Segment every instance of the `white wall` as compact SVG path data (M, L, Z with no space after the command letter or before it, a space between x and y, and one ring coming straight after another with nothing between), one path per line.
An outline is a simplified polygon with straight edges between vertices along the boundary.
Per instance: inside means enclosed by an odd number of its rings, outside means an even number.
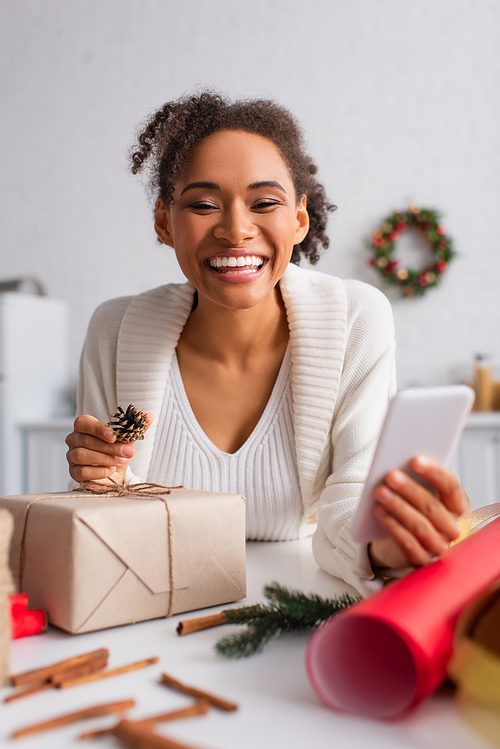
M500 4L497 0L263 0L240 2L233 0L25 0L0 0L1 188L1 279L33 274L43 281L51 295L68 300L71 312L71 369L74 376L88 320L95 306L106 298L138 292L165 282L182 280L171 250L156 243L151 216L142 187L126 171L125 156L139 122L162 103L200 85L214 86L233 96L274 97L298 114L331 199L340 207L330 222L331 247L318 266L327 272L379 284L379 277L366 264L365 239L391 209L417 203L439 209L460 254L444 277L442 287L415 301L401 300L391 290L399 344L399 383L443 384L467 373L475 352L500 353L500 260L497 219L500 202L500 119L499 54ZM403 262L409 258L400 246Z

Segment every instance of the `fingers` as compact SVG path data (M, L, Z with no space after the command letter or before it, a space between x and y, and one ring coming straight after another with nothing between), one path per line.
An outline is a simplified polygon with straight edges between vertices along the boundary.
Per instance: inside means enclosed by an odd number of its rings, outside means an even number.
M67 455L70 473L73 479L79 482L89 480L97 480L110 477L117 472L122 475L135 452L133 445L117 441L114 433L107 425L88 415L78 416L75 422L73 432L67 436L66 443L69 448Z
M447 550L449 542L445 536L436 529L428 519L406 501L382 484L376 491L377 503L374 508L375 515L401 553L403 564L397 566L418 566L426 564L433 558Z
M154 421L154 417L152 413L148 412L144 412L146 419L146 427L145 431L147 432L147 431L153 422Z
M440 464L424 456L417 456L410 463L412 469L436 489L444 505L454 514L458 517L466 511L466 504L463 497L459 481L455 474Z
M395 548L407 564L414 566L425 564L445 551L451 541L458 537L459 531L456 519L465 509L459 482L452 472L427 458L419 457L413 459L410 465L417 475L422 477L432 489L427 488L403 471L399 470L390 472L375 490L376 504L374 510L376 517L387 532L393 545L391 554L393 558L398 558Z
M449 539L434 526L432 522L415 507L382 484L376 495L379 504L377 517L389 535L400 548L408 564L413 565L427 564L432 558L441 554L448 548Z
M392 502L392 506L397 506L396 517L406 525L405 520L418 522L419 515L428 522L431 526L449 542L459 535L459 531L455 514L450 511L441 499L441 497L420 484L401 470L391 471L385 478L385 487L402 500L398 502Z
M81 483L85 481L97 481L104 479L112 478L118 482L116 483L121 483L121 479L118 474L115 467L105 468L98 466L82 466L69 463L69 471L71 476L76 482Z
M92 435L97 438L111 444L116 441L116 436L112 429L106 424L99 421L91 415L81 415L76 418L74 425L75 431L85 434Z

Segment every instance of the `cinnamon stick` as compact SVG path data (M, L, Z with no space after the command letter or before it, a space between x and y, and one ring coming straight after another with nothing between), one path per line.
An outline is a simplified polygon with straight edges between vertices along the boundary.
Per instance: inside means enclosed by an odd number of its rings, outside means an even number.
M181 693L198 698L207 700L213 706L226 711L232 711L238 708L237 704L221 698L199 689L191 686L185 685L172 677L165 673L162 673L160 683L165 685Z
M164 722L198 716L208 713L210 706L208 700L204 699L197 699L193 706L152 716L138 721L142 725L152 725L158 722Z
M96 706L79 711L63 715L53 719L32 725L16 731L12 735L13 738L18 738L40 732L53 729L79 721L96 717L124 712L130 708L135 706L135 700L126 700L118 702L101 704Z
M209 711L209 703L205 700L199 699L190 707L186 708L159 714L135 722L136 725L142 725L146 727L150 727L159 722L164 722L192 717L205 714ZM89 732L82 733L78 738L83 739L97 738L106 735L113 734L116 726L110 728Z
M75 686L86 683L111 677L149 666L159 662L159 657L153 657L148 659L119 667L106 671L102 671L72 678L66 679L59 682L57 686L62 689Z
M50 681L47 681L41 684L19 691L13 693L4 698L4 702L7 703L44 691L54 688L54 684Z
M160 736L152 732L149 728L131 721L126 720L122 720L113 731L113 735L123 741L126 745L135 749L196 749L191 745L187 745L171 739L164 736Z
M68 659L37 669L13 675L10 677L10 681L13 686L18 686L31 683L44 682L56 673L69 670L87 661L100 657L108 657L110 652L106 649L101 649L72 657Z
M176 629L177 634L184 635L210 628L226 624L228 623L224 611L217 614L180 621L177 626Z
M7 703L50 689L59 687L60 683L66 680L98 671L106 667L108 661L107 656L90 660L68 670L53 674L45 683L19 691L7 696L3 701Z
M237 609L232 609L224 610L216 614L180 621L176 628L176 632L180 635L184 635L210 628L231 623L231 618L226 615L235 611L245 613L249 613L260 610L260 605L256 605Z
M57 687L64 680L101 670L107 666L107 656L100 657L84 662L79 665L65 671L55 673L44 682L35 686L19 691L7 696L3 701L7 703L50 689Z
M108 657L98 658L82 664L67 671L54 674L51 678L51 683L60 688L62 683L68 680L89 674L99 672L108 665Z

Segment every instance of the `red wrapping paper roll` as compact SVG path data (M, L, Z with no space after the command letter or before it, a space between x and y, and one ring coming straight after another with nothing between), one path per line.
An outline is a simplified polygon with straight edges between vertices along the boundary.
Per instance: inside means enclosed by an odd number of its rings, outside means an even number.
M441 684L446 676L446 667L452 653L454 627L461 612L500 576L500 518L490 523L451 548L436 561L387 586L378 593L327 621L313 633L306 652L306 665L310 682L320 698L332 709L378 718L394 718L414 707Z

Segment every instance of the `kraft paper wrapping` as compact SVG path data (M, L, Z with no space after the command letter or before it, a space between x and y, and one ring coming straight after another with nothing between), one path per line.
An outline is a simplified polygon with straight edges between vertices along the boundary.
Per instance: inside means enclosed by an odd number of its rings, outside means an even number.
M152 498L98 497L83 491L42 495L27 495L0 498L0 506L9 509L15 519L10 561L12 573L20 591L29 594L30 607L47 609L49 622L71 633L81 633L131 623L239 600L246 596L245 541L245 513L244 498L235 495L177 489L171 493Z
M8 674L8 658L11 635L10 604L9 595L13 590L13 586L10 572L8 564L9 552L13 523L11 515L4 510L0 510L0 687L6 681Z
M500 519L496 519L451 548L436 561L411 573L403 579L390 584L378 593L327 621L315 631L308 645L306 659L308 674L313 687L321 699L333 709L379 718L393 718L411 709L443 682L453 647L453 635L457 620L464 609L500 577Z

